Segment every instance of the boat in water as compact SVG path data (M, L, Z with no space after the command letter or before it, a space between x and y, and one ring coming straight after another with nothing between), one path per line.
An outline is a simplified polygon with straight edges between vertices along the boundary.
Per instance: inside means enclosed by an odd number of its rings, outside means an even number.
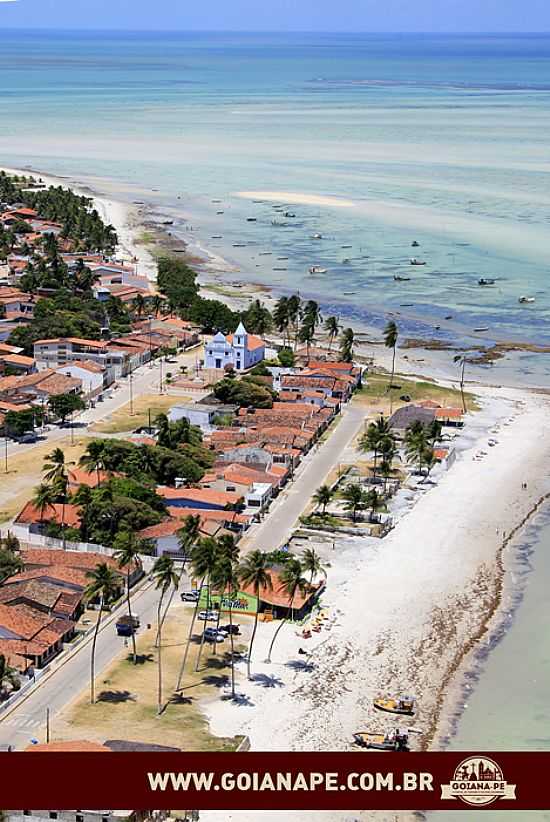
M424 261L419 260L416 258L411 258L410 260L410 264L413 265L418 266L422 266L426 265L426 262Z
M284 214L285 217L290 218L294 218L296 217L295 213L289 211L285 211Z
M323 274L327 273L327 269L320 266L311 266L308 270L308 271L310 275Z
M414 715L416 708L416 699L411 696L386 696L373 699L373 706L379 710L391 713L405 715Z
M411 247L419 247L420 243L419 245L418 241L414 240L411 244Z
M393 280L399 282L406 281L410 281L411 278L409 277L397 275L394 275Z
M342 264L350 264L351 261L350 258L345 258L342 260Z
M275 219L271 221L271 225L277 227L287 227L288 223L282 220L279 220Z
M312 235L312 239L322 239L322 234L318 233L314 233L316 234Z
M239 248L246 247L246 243L233 243L233 247Z
M387 751L398 751L405 752L409 750L408 744L409 734L397 728L388 732L357 732L353 734L354 743L363 748Z
M495 283L495 279L489 278L480 278L478 281L478 285L483 286L487 286L494 285Z
M245 221L250 222L256 222L258 218L250 217L245 219L247 220Z
M519 304L526 304L533 303L535 302L535 298L531 296L520 296L518 300Z
M483 326L485 327L477 327L472 330L477 333L489 331L489 327Z

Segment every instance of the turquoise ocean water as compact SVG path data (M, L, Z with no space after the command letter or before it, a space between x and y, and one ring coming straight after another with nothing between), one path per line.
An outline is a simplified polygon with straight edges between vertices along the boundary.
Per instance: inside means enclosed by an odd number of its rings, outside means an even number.
M404 335L470 341L476 338L550 342L549 235L550 213L550 35L493 36L266 34L164 34L37 32L3 31L0 55L0 160L7 164L27 164L57 173L111 178L153 205L165 207L176 220L185 213L202 245L238 265L241 277L314 296L343 317L381 327L389 311L398 312ZM257 203L236 197L237 191L284 191L336 197L353 203L350 208L292 205L286 227L271 224L283 215L271 202ZM519 356L514 367L540 384L550 373L550 357ZM327 274L308 275L311 264L327 268ZM495 278L495 286L479 287L478 278ZM536 297L534 303L521 306L517 300L523 295ZM428 263L416 268L408 263L412 255ZM472 329L486 326L491 330L475 334Z
M389 312L398 312L403 334L472 343L476 326L490 327L477 338L550 342L550 36L465 36L67 33L3 32L0 53L0 164L35 167L58 174L114 180L122 197L142 200L175 220L174 229L239 267L238 277L315 296L345 319L382 327ZM479 674L452 747L548 749L548 682L550 659L546 581L550 572L550 528L547 517L528 535L515 572L525 585L523 604L491 656L479 662ZM352 202L347 208L286 204L295 217L282 218L286 198L259 203L237 197L237 192L261 190L330 196ZM518 381L549 385L550 357L523 354L513 360L512 377ZM327 274L308 276L310 264L327 268ZM424 267L409 266L412 254L428 262ZM495 286L477 286L479 277L495 278ZM520 295L535 296L536 302L520 307ZM394 274L411 279L395 282Z

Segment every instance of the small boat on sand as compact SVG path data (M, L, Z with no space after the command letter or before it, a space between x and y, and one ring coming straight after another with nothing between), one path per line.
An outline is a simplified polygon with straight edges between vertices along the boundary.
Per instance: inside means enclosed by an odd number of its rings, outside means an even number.
M287 271L287 268L285 267L275 267L274 266L273 271Z
M535 302L535 298L531 296L520 296L518 300L519 303L522 304L534 303Z
M233 247L239 248L244 247L246 247L246 244L244 243L233 243Z
M170 226L174 224L174 221L172 220L164 220L162 223L162 225L166 226Z
M410 260L410 264L413 265L418 266L422 266L426 265L426 262L424 261L419 260L416 258L411 258Z
M371 749L389 751L398 751L405 752L409 750L408 745L408 733L397 728L397 729L387 732L358 732L353 734L354 743L364 748Z
M399 282L408 281L412 278L403 276L398 275L394 275L393 280Z
M272 252L259 252L259 256L271 256L272 254Z
M221 235L212 235L211 239L221 239L224 237Z
M310 275L323 274L327 273L327 269L319 266L311 266L308 270L308 271Z
M495 280L490 278L480 278L478 281L478 285L483 286L488 286L493 285L495 284Z
M388 697L379 697L374 699L373 702L374 707L378 709L386 712L405 715L412 715L415 713L416 705L416 699L411 696L390 696Z

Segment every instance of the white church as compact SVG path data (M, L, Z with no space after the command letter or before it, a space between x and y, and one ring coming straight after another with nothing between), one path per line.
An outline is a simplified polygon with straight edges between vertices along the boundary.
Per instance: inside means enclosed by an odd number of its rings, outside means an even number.
M265 358L265 342L259 337L248 333L241 321L235 333L225 336L219 331L205 347L205 369L223 369L227 366L231 366L238 371L244 371L256 365Z

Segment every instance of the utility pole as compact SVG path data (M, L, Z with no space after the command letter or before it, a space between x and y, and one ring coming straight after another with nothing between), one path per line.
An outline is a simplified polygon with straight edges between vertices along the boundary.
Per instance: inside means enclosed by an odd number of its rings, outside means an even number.
M50 710L48 706L46 709L46 743L50 743Z
M130 409L130 414L132 417L134 413L133 400L133 375L131 371L130 370L129 377L129 387Z

